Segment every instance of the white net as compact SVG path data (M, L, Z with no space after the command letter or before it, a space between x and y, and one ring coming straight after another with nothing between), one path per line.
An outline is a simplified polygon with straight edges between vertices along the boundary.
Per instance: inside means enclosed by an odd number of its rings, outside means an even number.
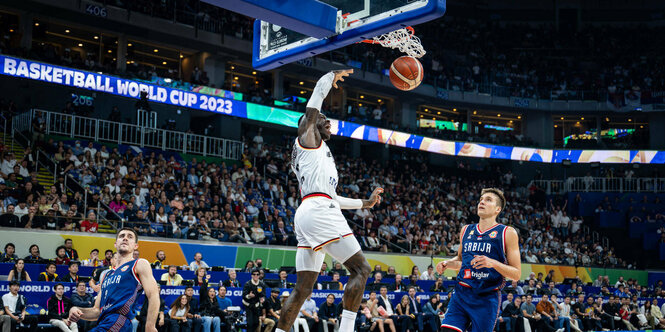
M373 38L372 41L377 44L394 49L398 49L402 52L410 56L417 58L424 56L426 52L420 42L419 38L406 28L402 28Z

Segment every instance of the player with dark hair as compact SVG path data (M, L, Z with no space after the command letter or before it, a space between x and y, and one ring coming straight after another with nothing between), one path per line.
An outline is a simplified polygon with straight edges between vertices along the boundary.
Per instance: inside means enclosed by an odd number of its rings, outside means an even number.
M135 314L136 300L143 289L149 302L148 313L146 319L146 331L152 332L157 331L155 325L160 303L158 289L149 262L144 259L133 259L133 253L138 247L138 235L132 228L123 228L118 231L114 245L119 256L115 267L103 274L100 280L101 290L95 301L95 305L91 308L72 307L70 311L69 320L74 323L80 319L89 320L97 320L97 326L90 331L95 332L109 331L120 332L132 331L132 320Z
M345 266L351 272L343 297L344 309L341 316L340 332L353 332L356 316L368 277L371 269L364 256L359 245L340 209L352 209L371 208L381 200L382 188L376 188L368 199L350 199L336 195L338 174L333 157L325 141L331 138L331 122L320 111L324 99L332 87L337 88L337 81L343 81L354 70L340 70L327 73L318 82L307 105L306 114L299 120L298 135L293 146L291 166L298 179L300 191L303 199L295 214L294 224L298 245L296 255L297 282L293 292L283 306L276 332L289 331L304 302L312 291L321 268L326 253Z
M480 219L479 224L465 225L460 232L460 244L457 256L449 260L438 263L436 267L438 273L442 275L445 269L459 270L457 278L458 282L449 304L447 312L441 326L443 331L493 331L498 316L501 297L501 290L505 283L505 278L519 280L521 276L521 267L518 236L516 231L511 227L497 223L496 218L505 209L506 201L502 191L495 188L486 188L481 191L481 195L477 208L477 214Z

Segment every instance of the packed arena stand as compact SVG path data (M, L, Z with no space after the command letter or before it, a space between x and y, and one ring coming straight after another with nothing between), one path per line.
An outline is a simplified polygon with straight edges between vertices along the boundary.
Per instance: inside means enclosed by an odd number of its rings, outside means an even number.
M523 331L523 324L530 324L532 329L569 329L568 324L579 322L576 330L619 330L637 328L662 328L662 316L665 294L661 280L650 285L640 284L636 280L620 278L613 280L600 274L592 283L584 284L578 279L556 282L553 269L546 275L532 273L524 280L510 282L503 290L503 302L501 316L495 331ZM271 317L270 308L278 315L279 303L289 296L295 276L284 270L269 270L262 266L262 258L248 261L243 269L238 269L207 266L204 256L197 252L188 266L166 266L162 264L168 257L157 251L153 274L162 287L158 330L169 328L182 331L183 325L175 311L169 310L186 295L190 311L184 314L190 321L186 327L196 329L201 326L207 331L231 330L245 328L247 323L241 314L244 307L240 294L244 294L243 287L255 273L265 290L261 295L267 319ZM62 329L59 322L72 305L90 307L99 282L99 274L111 264L113 252L108 249L103 260L95 249L86 260L86 254L76 252L76 242L66 239L55 255L40 252L38 245L31 246L29 255L22 259L15 254L26 250L8 242L4 247L0 272L7 275L7 281L0 281L9 291L2 294L4 305L12 314L4 323L14 324L22 311L28 312L22 325L32 328L56 326ZM445 314L450 293L455 283L435 273L431 266L421 274L417 266L413 266L410 276L397 274L393 265L384 271L377 264L367 285L368 300L360 307L356 329L375 329L376 317L391 319L393 324L385 320L381 323L404 330L435 331L439 321ZM314 297L303 305L303 320L299 323L314 329L320 329L321 320L315 318L339 318L339 296L347 281L346 272L338 265L331 268L324 264L318 279ZM145 311L137 309L137 316L134 322L135 330L145 324ZM87 332L95 323L79 322L79 330ZM266 331L271 331L273 326L269 320L262 319ZM146 257L152 254L135 251L134 258ZM22 297L18 307L13 299ZM621 305L613 309L616 301L621 301ZM589 308L596 314L587 315ZM618 312L625 306L626 313Z
M7 203L0 218L2 226L57 230L98 231L99 222L133 227L141 236L225 241L256 244L295 245L292 229L293 213L299 202L295 179L289 177L289 152L295 138L286 134L278 145L267 144L260 131L244 138L247 148L240 163L229 166L195 160L187 163L177 155L167 151L134 150L85 141L46 138L35 145L59 164L55 185L45 190L31 171L34 167L31 149L23 156L4 153L0 171L7 177L1 185ZM374 211L351 211L347 215L363 248L370 251L407 252L418 255L455 255L457 248L460 225L474 221L475 191L487 186L498 186L505 189L510 207L499 217L520 232L523 262L588 266L637 268L636 264L618 257L613 248L603 246L582 230L588 223L577 216L567 217L565 210L581 216L579 205L558 197L550 200L539 191L520 186L516 175L498 169L477 170L462 162L454 169L426 166L422 154L393 154L393 161L386 165L335 153L342 180L340 190L349 197L363 197L378 183L386 188L384 204ZM637 284L629 279L623 287L619 281L599 279L592 287L571 285L550 285L549 279L533 275L532 280L508 286L505 293L530 294L541 302L543 293L550 297L556 287L562 295L584 293L582 301L597 301L597 297L638 295L635 300L629 300L625 320L635 327L646 327L641 317L655 326L658 315L652 303L640 314L645 298L663 296L662 286ZM428 272L421 273L415 267L409 276L387 276L375 272L367 287L381 293L382 284L405 291L412 285L422 297L429 290L440 293L444 303L440 306L433 300L433 309L429 316L422 316L424 323L421 329L417 316L413 322L396 311L411 304L400 304L401 294L391 303L396 327L427 331L427 319L438 319L446 308L445 302L452 282ZM53 256L40 253L37 246L30 248L31 255L25 259L38 263L50 258L67 267L28 263L29 274L23 279L51 281L68 277L74 278L72 271L80 266L71 262L66 242ZM194 280L195 285L223 283L228 276L197 276L191 271L170 269L154 271L158 280L165 280L165 287L183 287L183 280ZM537 319L538 306L532 312L528 303L523 309L534 316L527 319L533 328L566 328L567 320L555 320L546 326ZM108 264L111 251L106 251L104 260L92 254L85 264ZM509 311L501 319L499 329L513 330L504 323L512 316ZM16 259L12 254L17 249L7 245L3 253L5 258ZM167 311L164 315L165 325L178 326ZM322 289L329 281L344 283L346 279L319 279ZM78 181L81 191L71 184L64 186L65 179ZM582 328L593 323L585 318L577 324ZM168 309L175 300L171 295L165 304ZM214 317L225 318L209 312L214 332ZM248 268L241 277L246 279L252 270ZM367 301L371 315L376 306ZM278 279L280 275L267 275L267 279ZM92 276L91 268L83 269L84 273ZM302 324L316 323L306 319Z
M94 232L107 220L115 225L132 227L142 236L216 240L229 242L294 245L293 217L300 200L297 182L290 171L289 154L294 138L286 135L280 145L267 145L260 132L252 137L245 137L246 146L241 163L230 165L193 160L189 163L169 151L145 150L140 153L124 147L112 147L89 141L49 139L37 145L57 164L59 171L52 186L44 186L38 183L34 170L35 155L29 149L24 156L3 153L4 194L8 197L0 220L3 226ZM366 197L378 184L385 188L384 203L377 209L345 212L362 247L366 250L417 254L452 255L458 250L460 226L476 221L475 204L480 188L494 186L504 188L510 206L500 215L501 222L515 227L520 234L523 261L531 263L637 268L635 261L627 261L616 253L612 245L604 246L584 228L591 225L578 215L568 216L566 200L551 201L537 191L518 186L517 175L500 169L474 170L461 161L456 169L430 167L423 163L422 155L404 153L388 165L338 154L336 158L342 179L339 188L342 195L359 198ZM72 179L78 186L65 185L65 179Z

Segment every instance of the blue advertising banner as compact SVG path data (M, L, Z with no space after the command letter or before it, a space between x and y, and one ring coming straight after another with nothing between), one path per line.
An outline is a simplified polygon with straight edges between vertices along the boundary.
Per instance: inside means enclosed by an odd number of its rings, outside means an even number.
M31 314L45 313L41 310L47 310L46 305L47 301L54 293L53 287L59 283L51 282L23 282L20 287L19 293L25 296L28 303L28 307L27 311ZM161 286L160 295L165 301L167 307L171 305L177 298L185 292L185 287L181 286ZM312 299L316 302L317 306L321 305L329 294L334 294L337 304L343 296L343 291L321 290L314 290L312 294ZM226 297L230 299L233 305L243 308L242 301L242 288L227 288ZM72 283L62 283L65 291L65 296L70 297L75 290L75 285ZM390 291L387 295L388 299L394 302L399 301L402 295L406 295L406 292L395 293ZM426 292L417 293L423 304L432 296L438 293ZM9 292L9 282L5 281L0 281L0 296ZM200 293L200 287L194 287L194 297L199 299ZM140 296L138 301L139 307L143 303L145 296ZM293 289L281 289L280 294L285 291L290 293ZM443 299L447 299L447 293L439 293ZM86 292L95 295L92 289L88 287ZM369 298L369 292L365 292L364 298ZM266 296L270 296L270 290L266 290Z
M30 79L138 99L142 90L147 92L149 100L164 104L206 111L259 121L295 127L302 113L220 97L227 96L226 92L198 89L194 91L205 91L213 95L161 86L112 76L0 55L0 74L14 77ZM632 163L655 164L665 164L665 151L645 150L558 150L507 146L479 143L448 141L344 121L331 119L332 133L334 135L451 156L469 157L550 163L560 163L564 160L568 160L572 163L592 163L625 164ZM516 106L527 107L526 100L516 99ZM442 94L438 97L446 99Z
M246 118L246 103L239 101L193 92L150 84L103 74L85 71L48 64L4 56L0 56L0 72L5 75L36 80L112 94L132 98L139 98L141 91L147 91L149 100L161 103Z

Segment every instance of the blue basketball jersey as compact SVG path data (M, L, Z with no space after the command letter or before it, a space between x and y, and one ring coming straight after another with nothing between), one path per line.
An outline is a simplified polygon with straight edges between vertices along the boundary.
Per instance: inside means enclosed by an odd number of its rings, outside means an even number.
M508 227L502 224L498 224L483 232L481 232L478 224L466 225L463 232L462 242L459 250L462 250L462 264L457 279L460 285L471 289L478 294L502 289L505 283L505 279L500 273L493 269L487 268L476 269L472 267L471 262L476 255L482 255L503 263L507 262L505 251L505 234Z
M142 290L142 286L135 272L135 268L138 260L132 260L120 266L115 269L109 270L104 274L101 284L101 298L100 302L101 314L98 321L103 321L106 316L115 314L123 316L130 320L134 318L135 312L136 301Z

